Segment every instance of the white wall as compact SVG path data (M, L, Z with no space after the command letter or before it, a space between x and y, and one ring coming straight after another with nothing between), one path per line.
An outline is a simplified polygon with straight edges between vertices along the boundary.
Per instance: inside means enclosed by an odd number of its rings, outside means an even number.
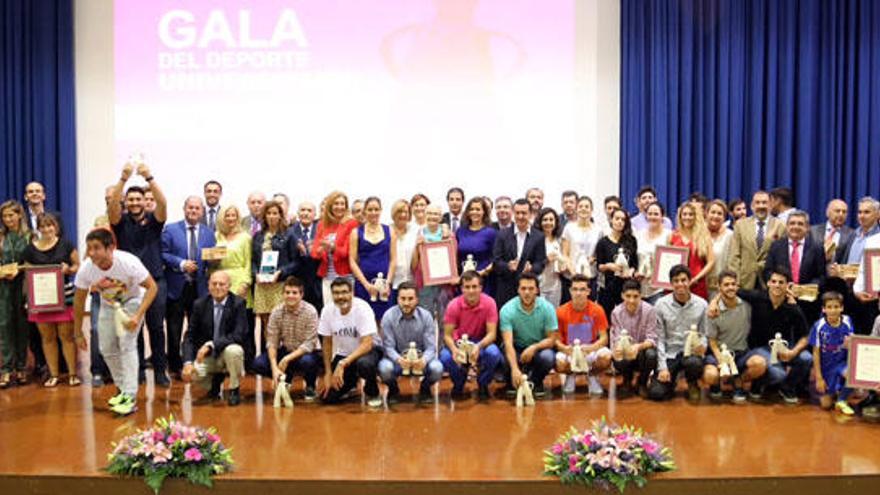
M584 107L576 126L583 141L581 161L587 172L586 184L569 184L562 175L551 185L551 173L546 180L535 179L535 183L544 187L548 194L545 204L559 208L558 191L570 188L592 196L598 207L605 195L619 193L619 141L620 9L619 0L578 0L578 24L576 73L578 100ZM78 0L75 4L76 81L79 179L78 188L79 232L85 233L91 228L94 218L104 210L103 197L105 187L117 181L120 165L114 162L114 82L113 53L113 2L109 0ZM180 198L170 198L171 219L178 217ZM478 190L480 185L463 183L465 191ZM231 198L242 203L244 198Z

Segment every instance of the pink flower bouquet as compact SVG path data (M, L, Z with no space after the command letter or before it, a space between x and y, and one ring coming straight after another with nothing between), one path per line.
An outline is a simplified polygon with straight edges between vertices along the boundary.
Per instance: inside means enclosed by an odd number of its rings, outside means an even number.
M138 430L134 433L113 444L113 450L108 456L109 464L106 469L109 473L127 476L143 476L147 484L158 494L166 477L179 477L188 479L191 483L204 485L210 487L212 483L212 476L228 472L232 466L231 449L226 448L213 428L208 429L186 425L177 421L172 417L157 419L153 427L145 430Z
M598 421L594 421L591 428L583 432L579 432L573 427L559 438L544 454L544 475L557 476L563 484L581 484L609 489L614 486L622 493L628 483L633 483L640 487L644 486L650 473L675 470L675 465L670 450L644 434L641 430L628 425L622 426L608 424L604 417Z

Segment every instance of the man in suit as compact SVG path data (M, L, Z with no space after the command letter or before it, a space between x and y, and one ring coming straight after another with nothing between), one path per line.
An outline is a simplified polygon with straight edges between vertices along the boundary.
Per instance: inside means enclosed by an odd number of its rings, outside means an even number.
M459 187L453 187L448 190L446 197L449 211L443 214L441 221L441 223L447 225L454 236L455 232L461 224L463 214L464 198L465 198L463 190Z
M863 282L863 255L865 249L880 241L880 226L878 222L880 218L880 201L868 196L861 199L858 204L857 216L859 225L852 233L846 241L842 242L837 251L834 264L829 269L829 276L838 276L838 264L858 264L861 276L854 280L852 290L845 295L845 312L852 318L857 334L866 335L871 332L874 320L878 314L877 296L864 291Z
M786 228L787 236L772 243L769 250L764 270L764 282L768 281L773 271L781 267L791 273L791 282L795 284L816 284L821 286L825 280L826 270L825 252L821 244L815 243L807 234L809 222L808 216L804 211L797 210L788 214ZM820 310L818 301L797 301L809 323L818 319Z
M813 225L810 230L810 236L815 243L823 247L826 254L826 261L830 262L834 259L836 250L845 242L847 242L853 230L846 225L848 209L847 203L840 199L832 199L828 204L826 210L826 222ZM834 249L830 248L834 245Z
M202 199L196 196L190 196L184 201L184 220L167 225L161 235L161 250L167 289L166 310L165 316L167 333L167 350L169 372L179 378L182 370L182 359L180 347L184 316L191 319L194 300L203 297L208 293L207 263L201 259L201 249L214 247L216 242L213 230L199 223L204 211Z
M245 300L230 292L230 282L229 275L221 270L211 274L209 282L210 295L196 300L184 342L184 380L191 381L195 379L200 386L210 389L209 396L211 400L219 399L221 386L228 373L230 390L227 399L229 406L237 406L240 402L239 386L245 359L244 343L248 336L245 306Z
M217 180L210 180L205 183L203 190L206 206L206 213L202 218L201 223L216 231L216 225L221 209L219 202L222 195L222 186Z
M775 218L770 216L769 194L765 191L758 191L752 197L751 208L754 216L738 221L734 227L734 232L730 247L730 258L728 269L737 273L741 288L748 290L764 288L762 274L769 249L772 242L784 236L784 225Z
M290 227L294 241L302 257L297 276L304 283L304 299L315 307L319 313L323 309L321 281L317 274L319 262L309 255L311 248L317 232L317 222L315 222L316 210L315 205L310 202L303 202L298 205L297 214L298 221Z
M513 201L507 196L500 196L495 199L495 212L497 220L491 224L495 230L500 230L511 227L513 224L512 213Z
M521 273L539 274L543 271L546 260L545 241L543 234L531 225L529 220L530 206L528 200L520 198L514 204L514 227L499 231L493 249L493 272L497 274L496 297L496 302L499 307L517 295L517 281Z
M250 214L241 219L241 223L242 229L246 232L253 238L261 229L262 210L266 200L265 194L259 191L253 191L248 195L247 202L247 206Z

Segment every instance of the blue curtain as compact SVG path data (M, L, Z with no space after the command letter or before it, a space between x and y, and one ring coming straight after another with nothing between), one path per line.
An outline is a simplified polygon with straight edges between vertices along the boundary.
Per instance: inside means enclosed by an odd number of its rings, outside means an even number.
M74 66L73 0L3 0L0 4L0 162L2 166L0 173L0 201L13 198L23 202L24 186L31 181L41 182L46 189L48 209L60 211L68 240L76 241L77 196Z
M880 192L880 2L871 0L621 0L621 192L626 199L634 197L641 184L653 184L669 207L679 203L692 191L727 199L740 196L748 200L753 190L781 186L793 188L797 206L808 211L815 223L823 221L825 204L831 198L842 197L853 207L859 197Z

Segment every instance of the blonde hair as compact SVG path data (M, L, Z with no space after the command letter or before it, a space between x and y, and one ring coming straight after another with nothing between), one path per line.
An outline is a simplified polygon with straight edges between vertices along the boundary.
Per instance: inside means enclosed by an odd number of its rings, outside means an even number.
M26 235L29 231L29 227L27 223L23 206L17 200L8 200L0 204L0 217L6 210L11 209L19 215L19 235ZM9 230L0 218L0 239L7 234Z
M239 209L234 205L229 205L222 208L220 212L219 218L216 223L217 229L217 236L227 237L230 235L239 233L243 231L241 225L241 214ZM230 228L225 220L227 212L231 210L235 210L238 220Z
M342 223L350 217L349 202L347 195L340 191L332 191L326 196L322 202L321 210L321 221L325 227L339 223ZM332 213L332 208L335 201L340 198L343 198L345 202L345 209L346 211L341 219L337 220Z
M694 222L692 230L688 233L688 237L690 237L695 244L698 255L705 260L710 249L712 249L712 240L701 209L696 208L693 204L686 202L679 207L677 213L677 227L679 231L684 231L682 220L682 214L685 209L690 209L694 215Z
M406 212L408 221L412 219L412 213L410 205L407 201L403 199L399 199L393 203L391 210L391 217L393 222L401 211Z

